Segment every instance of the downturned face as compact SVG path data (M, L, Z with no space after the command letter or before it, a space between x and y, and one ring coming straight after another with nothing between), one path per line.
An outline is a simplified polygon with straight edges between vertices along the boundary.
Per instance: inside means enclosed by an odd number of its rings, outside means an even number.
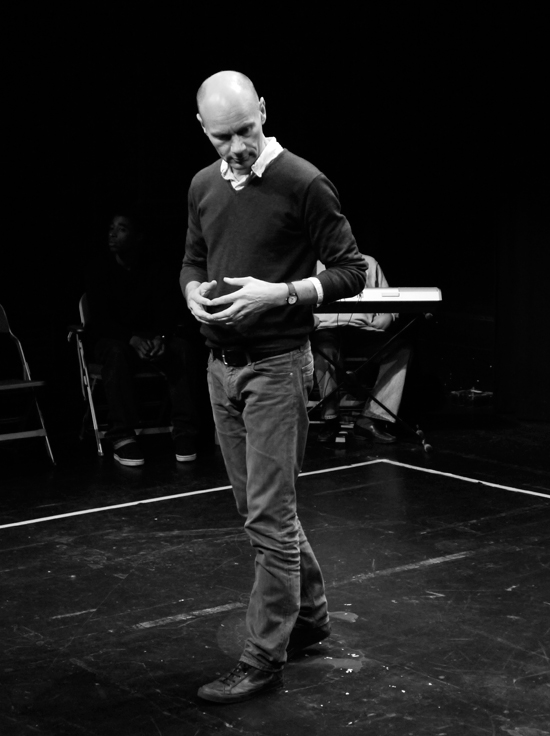
M266 119L265 104L263 98L258 101L251 96L243 99L234 98L230 99L219 98L212 98L205 101L201 108L201 113L197 116L203 127L205 133L222 159L226 161L237 175L244 175L249 174L252 166L265 147L265 138L263 134L263 125Z

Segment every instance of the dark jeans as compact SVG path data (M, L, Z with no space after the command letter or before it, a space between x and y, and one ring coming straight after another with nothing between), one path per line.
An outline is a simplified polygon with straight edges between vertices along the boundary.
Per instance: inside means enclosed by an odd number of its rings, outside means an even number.
M101 372L109 413L109 428L105 436L114 441L135 436L135 429L139 424L138 406L136 400L134 375L141 370L162 372L166 376L170 393L172 430L173 438L182 435L196 437L201 420L200 412L204 410L203 398L207 391L206 384L206 370L207 352L202 346L179 337L173 337L167 342L164 354L156 361L143 361L129 344L116 339L104 338L97 341L94 348L94 359L103 366Z
M247 638L241 660L262 670L273 671L280 669L286 660L286 649L293 626L318 627L328 622L327 604L321 570L298 518L295 486L303 460L308 429L307 398L313 383L313 360L309 343L299 349L240 367L228 367L220 360L210 358L208 380L218 437L239 513L245 518L245 530L256 553L255 580L247 611Z

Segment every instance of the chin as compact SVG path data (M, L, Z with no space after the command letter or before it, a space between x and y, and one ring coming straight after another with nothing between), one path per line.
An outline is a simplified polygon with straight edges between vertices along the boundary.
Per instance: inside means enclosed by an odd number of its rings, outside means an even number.
M248 155L245 159L239 162L235 160L230 164L234 167L243 168L249 168L256 161L257 156L252 155Z

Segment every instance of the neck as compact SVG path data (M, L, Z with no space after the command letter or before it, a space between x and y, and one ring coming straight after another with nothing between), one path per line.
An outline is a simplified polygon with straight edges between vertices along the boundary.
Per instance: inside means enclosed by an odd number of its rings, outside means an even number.
M267 141L265 136L262 134L259 151L258 158L259 158L265 149L267 145Z
M116 253L115 258L118 264L127 269L129 269L134 266L137 260L137 254L133 251L123 253Z
M231 171L235 177L239 182L248 177L251 171L251 169L246 172L243 173L242 171L240 172L234 171L236 170L231 167Z

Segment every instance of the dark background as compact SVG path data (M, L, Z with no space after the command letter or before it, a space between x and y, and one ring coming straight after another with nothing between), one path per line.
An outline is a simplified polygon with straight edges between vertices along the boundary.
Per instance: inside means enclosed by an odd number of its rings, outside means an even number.
M494 391L496 410L520 418L550 421L547 271L548 259L546 136L547 58L544 21L525 12L484 18L464 12L398 14L397 9L377 18L370 12L320 17L318 5L290 12L276 9L261 18L258 8L163 9L150 4L141 10L98 11L94 6L79 5L77 11L28 9L8 23L9 56L5 101L5 235L0 275L0 300L27 352L33 376L48 379L48 421L62 427L81 411L74 347L66 342L67 324L76 320L85 264L94 251L105 247L109 214L117 202L140 199L157 214L157 247L180 258L184 249L187 189L193 173L216 158L195 117L195 92L204 78L223 68L235 68L251 77L267 105L265 133L318 166L336 185L362 251L378 258L391 285L441 287L445 304L431 350L441 348L435 372L447 392L471 387ZM471 371L458 369L473 359Z

